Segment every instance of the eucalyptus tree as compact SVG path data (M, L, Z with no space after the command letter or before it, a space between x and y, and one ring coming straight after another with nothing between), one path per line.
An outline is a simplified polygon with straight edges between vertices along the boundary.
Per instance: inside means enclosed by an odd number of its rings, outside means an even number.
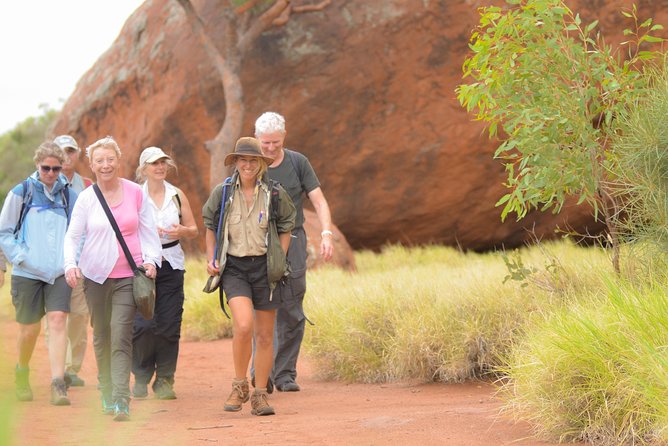
M215 24L224 28L224 37L217 42L189 0L173 0L178 2L184 12L193 32L218 72L223 88L225 107L225 116L218 134L211 140L207 141L206 146L211 155L210 172L210 182L212 187L219 182L221 172L225 172L224 159L229 149L234 147L235 142L241 135L245 109L243 83L241 77L244 60L261 34L271 28L284 26L296 14L325 10L332 0L323 0L315 4L304 4L296 5L291 0L222 0L218 2L221 9L222 23Z
M512 212L520 220L532 209L560 211L570 196L577 196L577 204L588 203L593 209L595 217L604 219L614 246L618 246L615 220L618 215L617 199L610 189L612 138L618 129L614 117L630 105L647 84L642 72L646 63L658 55L645 47L661 40L653 34L662 28L650 19L639 21L636 7L620 13L630 20L631 28L624 31L626 40L617 46L608 45L598 30L598 20L587 24L561 0L507 0L508 6L480 8L480 22L473 31L470 42L471 53L463 63L463 78L469 82L457 86L459 102L479 120L487 123L490 136L499 138L501 143L494 155L506 165L508 191L496 204L503 207L502 219ZM613 262L618 270L618 259L616 255Z

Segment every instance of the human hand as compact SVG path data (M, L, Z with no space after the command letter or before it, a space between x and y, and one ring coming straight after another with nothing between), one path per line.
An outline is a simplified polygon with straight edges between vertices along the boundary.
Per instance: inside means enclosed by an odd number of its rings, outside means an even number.
M209 276L213 276L218 275L220 270L219 269L214 260L209 260L207 264L207 272Z
M151 263L144 263L143 266L146 272L146 276L149 278L154 279L156 278L157 272L155 265Z
M328 234L321 236L320 252L320 256L326 261L328 261L332 258L334 246L333 245L333 236Z
M170 227L165 229L162 229L162 233L170 240L177 240L181 238L182 238L182 229L186 228L179 224L174 224Z
M67 270L65 274L66 281L68 285L72 288L73 288L77 285L78 281L82 276L81 271L78 267L74 267Z

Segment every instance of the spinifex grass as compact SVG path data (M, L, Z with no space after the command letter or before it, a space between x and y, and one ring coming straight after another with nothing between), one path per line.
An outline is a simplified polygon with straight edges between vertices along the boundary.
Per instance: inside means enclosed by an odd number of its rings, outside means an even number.
M579 303L560 310L526 326L526 336L513 349L508 358L508 367L502 371L508 376L504 390L508 400L507 408L520 417L531 421L539 436L567 441L580 439L606 445L629 444L644 444L657 440L664 442L668 440L668 353L668 303L665 282L651 281L642 287L614 279L607 279L607 291L595 290L579 297Z
M332 269L322 269L309 274L306 313L317 325L308 328L305 344L307 353L323 378L367 382L378 382L402 379L457 381L481 376L500 365L501 358L508 350L516 334L533 313L564 305L569 290L601 287L596 269L609 268L607 257L600 249L577 248L568 243L548 244L552 257L549 268L545 268L545 252L538 248L524 250L528 264L537 265L526 279L528 287L514 281L502 282L508 272L499 254L462 253L450 248L434 247L412 249L392 247L379 254L364 252L356 255L357 273L347 273Z

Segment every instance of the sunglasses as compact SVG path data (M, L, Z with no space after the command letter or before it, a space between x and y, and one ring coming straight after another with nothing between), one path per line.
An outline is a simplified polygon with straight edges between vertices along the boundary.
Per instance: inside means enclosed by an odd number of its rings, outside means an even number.
M53 173L58 173L62 170L62 166L51 166L41 165L40 168L42 172L47 173L51 171L55 172Z

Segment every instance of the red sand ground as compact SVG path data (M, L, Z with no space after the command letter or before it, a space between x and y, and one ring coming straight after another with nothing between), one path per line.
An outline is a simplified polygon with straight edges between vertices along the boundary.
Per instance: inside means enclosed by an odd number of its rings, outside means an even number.
M231 342L227 340L208 342L182 342L175 387L178 400L162 401L151 398L131 401L131 422L119 423L101 413L96 388L96 367L90 343L82 374L87 386L70 389L71 407L54 407L49 405L49 370L44 339L40 337L32 363L32 383L35 401L17 404L14 419L10 424L16 445L208 445L212 444L247 445L421 445L488 446L492 445L535 446L551 444L532 439L528 426L499 416L500 403L494 396L494 386L482 383L413 385L409 384L369 385L317 381L312 375L307 358L302 358L298 368L302 391L294 393L274 393L270 399L278 415L267 417L252 417L248 403L239 414L224 412L221 408L229 390L232 376ZM16 324L2 320L3 345L0 354L3 359L0 387L11 390L4 394L13 397L13 365L15 361Z

